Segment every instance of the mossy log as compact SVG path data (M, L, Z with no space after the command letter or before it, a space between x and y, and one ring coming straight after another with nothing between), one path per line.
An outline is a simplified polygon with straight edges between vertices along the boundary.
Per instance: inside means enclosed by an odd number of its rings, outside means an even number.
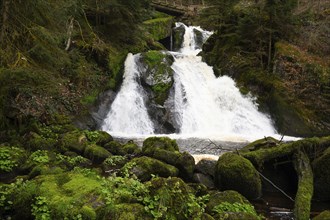
M311 200L313 195L313 174L309 159L307 155L307 154L302 151L298 151L294 156L294 166L296 170L298 177L298 188L295 199L294 212L294 219L299 220L306 220L310 219Z
M326 137L320 138L309 138L289 143L286 143L272 147L259 149L259 150L247 152L240 152L240 155L246 158L252 162L255 166L261 167L265 161L269 161L276 158L287 156L292 156L296 152L302 150L306 153L309 158L313 159L322 154L323 151L327 149L330 145L330 136Z

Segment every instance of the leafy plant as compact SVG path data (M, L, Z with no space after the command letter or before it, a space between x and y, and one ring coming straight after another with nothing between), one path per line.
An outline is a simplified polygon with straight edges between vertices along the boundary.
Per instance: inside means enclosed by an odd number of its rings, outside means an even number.
M13 171L11 170L18 165L12 158L10 152L10 150L6 148L0 148L0 171L7 172Z
M50 160L48 154L49 153L45 150L38 150L34 152L30 155L29 161L33 162L37 164L44 164L49 162Z
M111 156L106 159L103 163L106 165L115 166L124 162L125 160L126 162L126 157L124 156L114 155L116 156Z
M35 219L38 220L46 220L51 219L50 212L50 210L47 203L47 199L45 197L39 196L35 198L37 199L36 200L34 204L32 204L32 208L31 211L33 216L35 216Z

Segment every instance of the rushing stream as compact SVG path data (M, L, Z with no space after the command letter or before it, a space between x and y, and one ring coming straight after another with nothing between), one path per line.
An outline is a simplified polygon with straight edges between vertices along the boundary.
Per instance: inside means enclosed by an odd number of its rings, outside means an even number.
M174 57L174 61L171 67L174 72L174 84L165 106L174 117L176 133L166 135L179 140L191 140L190 142L196 143L196 140L205 140L239 142L249 141L268 136L278 136L274 128L270 117L258 111L258 107L251 95L242 95L236 85L233 79L227 76L215 77L212 67L203 62L201 57L197 55L201 50L201 46L197 42L196 30L202 34L203 42L213 33L203 30L198 27L188 27L181 23L177 23L177 26L183 26L185 30L182 47L179 51L173 52L168 52ZM128 54L125 64L125 70L123 84L111 106L109 112L102 125L102 130L106 131L116 137L130 139L142 139L149 136L164 135L155 133L155 124L150 118L146 101L147 96L139 78L145 69L140 67L140 58L141 54ZM195 154L196 151L192 149L184 149ZM201 153L211 153L209 152L198 152Z

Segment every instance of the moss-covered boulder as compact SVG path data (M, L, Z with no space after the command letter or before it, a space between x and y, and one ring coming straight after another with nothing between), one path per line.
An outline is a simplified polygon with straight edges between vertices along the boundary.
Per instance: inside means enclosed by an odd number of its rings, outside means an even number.
M148 137L143 143L143 145L142 152L147 154L152 153L153 153L155 148L163 149L163 150L175 152L175 151L179 151L179 148L175 140L173 140L167 137Z
M148 189L150 192L150 200L145 201L146 209L153 213L157 214L158 218L163 219L176 219L181 220L196 219L200 219L203 214L204 210L200 203L196 201L202 201L201 197L197 198L192 192L190 188L184 181L179 178L174 177L166 178L153 178L150 182L146 183L149 185Z
M272 137L265 137L265 138L257 140L251 143L250 143L238 151L242 152L246 152L253 151L263 148L268 148L276 146L279 144L279 141Z
M116 141L110 141L103 147L106 149L110 152L115 155L119 155L124 156L128 154L139 154L141 151L140 147L132 141L128 141L126 144L122 144Z
M104 148L99 146L95 144L89 144L86 148L84 152L84 156L89 159L94 163L99 164L103 162L104 160L110 156L111 156L111 153Z
M34 132L30 132L30 133L27 138L26 143L27 147L32 150L34 151L39 150L51 150L55 147L57 143L57 139L50 137L46 137L38 134Z
M65 133L63 136L60 140L60 150L64 152L67 151L73 151L79 154L83 154L86 147L88 141L84 133L85 132L83 132L79 130L75 130Z
M323 220L330 219L330 211L328 210L321 212L320 214L313 218L313 220Z
M218 188L222 190L235 190L245 196L249 199L255 199L261 197L261 180L259 174L250 161L236 154L232 153L226 153L219 158L216 166L215 175L215 183Z
M166 137L150 137L144 141L142 149L142 153L147 156L152 157L165 162L174 166L178 168L180 172L180 176L186 179L191 179L195 168L195 163L194 159L190 154L186 152L180 153L178 146L175 140L171 140L170 138Z
M314 198L316 198L320 200L329 201L330 199L330 150L330 146L323 154L322 156L316 159L315 160L312 164L314 177Z
M151 179L152 175L157 175L162 177L177 176L179 172L177 168L171 165L165 163L156 159L144 156L143 157L135 158L133 159L129 162L122 168L122 172L126 172L127 171L135 175L142 181L147 181Z
M85 131L85 134L87 138L90 142L93 142L102 147L109 142L114 140L113 139L112 136L108 133L104 131Z

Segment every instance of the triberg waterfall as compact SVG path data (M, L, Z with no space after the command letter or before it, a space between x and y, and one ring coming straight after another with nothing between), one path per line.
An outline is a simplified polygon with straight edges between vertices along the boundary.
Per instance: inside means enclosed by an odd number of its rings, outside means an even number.
M174 57L174 61L171 66L173 73L174 83L163 106L158 107L166 110L167 114L171 116L171 125L175 128L174 132L165 132L174 134L166 134L175 138L190 137L213 139L223 139L236 141L240 139L249 140L271 135L276 135L276 131L273 126L270 118L266 115L258 111L254 98L249 95L242 95L236 86L234 80L227 76L216 77L213 72L212 68L202 61L201 57L197 55L201 50L202 45L212 33L204 30L198 27L188 27L181 23L176 23L177 27L184 27L185 31L182 46L180 50L175 52L162 52ZM148 112L148 101L149 97L141 81L141 75L145 74L146 70L140 62L141 54L132 55L128 54L125 64L125 70L123 83L102 125L102 130L110 132L113 136L131 138L163 135L156 130L156 122L151 119ZM199 37L204 42L198 42L196 32L199 32Z

